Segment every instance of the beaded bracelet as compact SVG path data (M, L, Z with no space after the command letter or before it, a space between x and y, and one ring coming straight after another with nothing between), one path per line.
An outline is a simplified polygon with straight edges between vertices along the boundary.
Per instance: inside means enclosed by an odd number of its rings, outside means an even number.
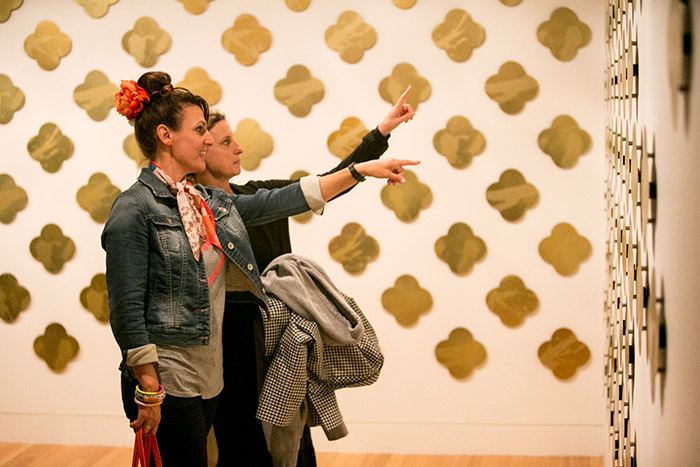
M135 389L135 401L141 405L146 406L154 406L162 404L166 394L162 385L159 385L159 392L146 392L141 389L139 384Z
M144 407L153 407L160 406L162 403L162 401L155 403L147 404L149 403L144 403L140 401L136 398L134 398L134 402L138 405Z

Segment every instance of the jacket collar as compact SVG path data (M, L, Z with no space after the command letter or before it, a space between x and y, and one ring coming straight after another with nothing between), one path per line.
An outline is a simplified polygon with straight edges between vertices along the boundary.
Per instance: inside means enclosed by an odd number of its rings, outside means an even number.
M159 197L172 198L173 196L169 189L165 185L162 181L155 176L148 167L142 169L140 174L137 180L145 185L153 192L154 196Z

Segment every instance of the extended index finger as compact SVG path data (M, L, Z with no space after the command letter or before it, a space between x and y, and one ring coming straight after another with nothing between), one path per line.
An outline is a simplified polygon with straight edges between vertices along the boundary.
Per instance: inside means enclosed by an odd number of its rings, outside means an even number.
M397 105L403 105L406 99L412 88L412 85L409 85L408 87L402 94L397 101Z
M410 165L417 165L421 163L421 161L407 160L397 160L401 166Z

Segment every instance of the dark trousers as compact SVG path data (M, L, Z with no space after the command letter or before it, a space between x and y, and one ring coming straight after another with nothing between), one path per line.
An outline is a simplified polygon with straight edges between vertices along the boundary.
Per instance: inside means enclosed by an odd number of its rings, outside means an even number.
M200 397L182 398L167 395L161 407L161 419L156 436L164 466L208 467L207 442L207 436L211 428L217 408L219 397L204 400ZM121 382L123 406L128 419L132 421L138 417L138 407L134 401L134 389L136 385L136 381L122 374Z
M272 466L272 460L267 447L260 420L255 417L258 404L258 396L265 370L263 334L259 308L255 304L229 302L226 306L223 327L223 341L224 389L220 396L219 404L214 422L214 427L219 455L218 466L248 466L263 467ZM301 440L297 467L316 467L315 453L308 425Z

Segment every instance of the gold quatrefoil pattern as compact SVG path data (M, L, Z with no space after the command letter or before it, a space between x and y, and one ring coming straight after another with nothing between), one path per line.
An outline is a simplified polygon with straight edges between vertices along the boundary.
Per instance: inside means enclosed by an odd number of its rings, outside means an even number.
M429 312L433 305L433 300L431 294L426 290L422 288L416 278L410 275L401 275L395 282L394 286L384 291L381 297L382 305L387 312L394 316L398 324L404 327L411 327L418 323L421 316Z
M359 145L363 138L368 132L361 120L355 117L347 117L341 124L339 129L331 133L327 140L327 145L330 152L338 158L343 159L349 155L357 145Z
M122 46L124 50L133 56L137 63L144 67L153 67L158 61L160 56L167 52L171 45L171 37L166 31L161 29L158 24L153 18L147 17L141 17L135 23L133 29L124 34L122 38Z
M34 33L27 37L24 43L24 49L28 56L36 60L40 67L45 70L50 71L57 68L62 58L68 55L72 48L72 43L69 37L60 31L58 26L51 21L46 20L41 22L37 25Z
M238 63L245 66L250 66L254 64L258 61L260 54L268 50L272 42L272 37L270 31L266 28L260 25L256 17L248 14L243 14L236 19L233 26L225 31L222 35L221 41L223 48L234 55Z
M469 226L463 223L456 223L450 227L447 235L439 238L435 244L435 251L439 259L447 263L451 271L457 275L462 276L468 274L472 271L474 265L485 258L487 250L485 242L474 234Z
M539 86L536 80L527 74L524 68L520 64L510 61L503 64L499 69L498 73L487 80L485 87L486 92L489 97L498 103L499 107L506 113L510 115L514 115L520 113L524 108L526 103L534 99L537 95L539 91Z
M579 158L590 150L592 142L590 135L585 131L579 128L578 124L572 117L565 115L560 115L554 119L550 128L540 133L538 140L538 144L542 151L551 157L553 162L559 167L567 169L574 167L577 163Z
M573 11L566 7L562 7L555 10L551 15L550 20L541 24L537 30L537 38L539 42L550 50L553 56L562 61L569 61L575 58L579 49L587 45L591 39L591 30L585 23L581 22Z
M300 12L306 10L309 6L312 0L285 0L287 7L291 10L296 12Z
M502 217L506 220L512 222L517 221L523 218L527 210L535 207L539 199L539 194L536 188L532 184L528 183L522 174L514 169L508 169L500 176L499 181L490 185L487 190L486 195L486 199L491 206L499 211Z
M108 116L110 111L114 106L114 97L119 87L109 81L105 74L98 70L94 70L87 74L84 83L76 87L73 93L73 98L77 105L85 110L90 118L96 121L102 121Z
M9 224L14 221L19 211L25 209L28 203L28 197L26 191L22 188L16 185L14 179L8 174L0 174L0 221L4 224Z
M17 111L21 110L25 103L25 96L21 89L15 86L10 78L4 74L0 74L0 124L5 124L10 122Z
M64 326L58 323L52 323L47 326L43 335L36 338L33 345L34 351L38 357L45 361L49 368L56 373L62 373L70 362L76 357L79 351L79 345L76 339L68 334Z
M449 164L454 168L461 169L468 167L471 163L474 157L483 153L486 146L486 141L484 135L479 131L473 128L470 122L466 117L460 116L455 116L448 121L445 128L437 132L433 138L433 145L437 152L446 158Z
M177 0L182 3L187 11L192 14L197 15L204 13L207 10L209 3L214 0Z
M110 6L115 4L120 0L75 0L76 3L84 8L87 14L94 18L100 18L106 15L109 10Z
M375 45L377 37L374 28L364 22L359 14L353 11L344 11L338 18L337 23L326 30L325 37L325 41L329 48L337 52L343 61L353 64L359 62L362 58L365 51L371 48Z
M590 242L584 237L579 234L573 226L567 223L560 223L553 228L550 236L542 240L539 245L539 251L540 255L545 261L553 266L558 273L564 276L572 276L578 271L580 264L590 256L592 249Z
M79 206L89 213L92 219L98 223L104 223L108 219L112 204L121 191L118 187L112 185L110 179L104 173L95 173L90 178L87 185L81 187L78 191L76 196Z
M13 11L18 9L22 4L24 0L0 0L0 23L6 22L10 17Z
M245 170L254 170L259 167L263 159L271 155L274 145L272 137L262 129L256 121L252 119L242 119L238 124L234 132L234 139L245 149L241 157L241 167Z
M403 9L408 9L412 7L416 4L417 0L392 0L392 3L397 7Z
M375 261L379 254L379 244L373 237L369 236L361 225L352 221L344 226L339 236L334 237L329 244L329 252L331 257L336 261L342 264L344 270L350 274L356 275L363 273L369 262Z
M472 20L471 16L466 11L459 9L454 9L447 13L445 21L433 29L432 38L436 46L445 51L450 59L456 62L464 62L470 58L474 50L482 45L485 41L486 36L484 28L478 23Z
M453 377L460 380L466 380L470 378L475 370L481 367L485 364L487 357L486 349L481 343L475 340L469 330L460 327L453 330L449 335L448 339L442 341L435 347L435 355L438 361L447 368Z
M123 140L122 148L125 154L136 163L139 168L148 167L149 161L142 152L138 145L135 137L133 133L131 133Z
M176 83L176 86L183 87L204 98L210 106L216 105L222 97L222 86L214 80L210 78L208 73L204 69L197 67L193 67L187 71L183 81Z
M520 326L528 316L532 315L537 309L539 305L539 301L535 293L527 288L522 280L518 277L513 275L509 275L502 280L498 288L492 290L487 294L486 301L488 307L492 312L498 316L503 324L508 327L513 328Z
M29 306L31 297L27 289L21 286L14 275L6 273L0 276L0 319L7 323L12 323L16 321L20 313L26 310Z
M583 366L589 361L590 355L590 351L584 343L579 341L572 330L565 328L561 328L554 332L550 341L545 342L539 347L538 354L540 361L548 368L552 371L555 377L561 380L567 380L574 376L579 367Z
M54 224L47 224L42 230L40 236L33 239L29 245L30 253L37 261L41 262L46 270L53 274L57 274L62 270L65 263L74 257L75 250L75 244L69 237L65 236L60 228Z
M325 92L323 83L318 79L313 77L308 69L302 65L295 65L288 70L286 77L275 84L274 91L274 95L277 100L288 108L289 112L298 117L304 117L310 113L313 106L318 103L323 99Z
M523 2L523 0L499 0L503 5L511 7L517 6Z
M62 166L63 162L71 157L74 151L74 146L71 140L67 136L63 135L60 129L53 123L45 123L40 129L38 134L30 139L27 145L27 149L31 157L38 162L45 171L49 173L56 173Z
M107 293L106 278L105 274L101 273L95 275L92 279L90 285L82 290L79 297L81 305L88 311L93 314L98 321L102 323L109 323L109 310Z
M433 197L430 188L425 184L420 182L415 172L408 170L404 172L405 183L392 186L385 186L381 192L381 199L383 204L394 212L397 218L403 222L413 222L418 218L420 211L426 209L431 205Z
M405 102L409 104L416 110L421 102L425 102L430 96L432 91L428 80L419 75L415 67L408 63L400 63L393 68L391 75L381 80L379 87L380 96L387 102L393 105L407 88L410 85L412 89Z

